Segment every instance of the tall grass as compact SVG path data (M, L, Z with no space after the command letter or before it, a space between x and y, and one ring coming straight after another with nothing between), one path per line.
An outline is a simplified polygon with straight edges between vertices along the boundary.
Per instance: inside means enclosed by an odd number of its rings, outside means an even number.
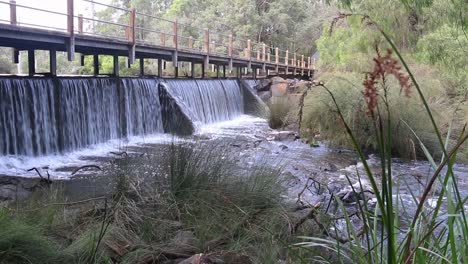
M392 155L408 159L416 159L425 158L425 154L418 142L418 137L424 142L426 147L433 156L441 158L442 152L437 137L433 130L430 119L425 112L422 104L417 96L405 97L401 95L400 88L396 80L389 78L386 84L388 88L388 110L392 113L388 116L381 116L384 125L389 123L384 119L390 118L390 130L392 134ZM327 86L333 93L346 121L354 134L358 143L363 149L374 151L379 149L373 127L373 120L366 115L365 99L362 95L362 88L359 84L362 80L362 73L353 72L330 71L322 74L320 78L327 81ZM320 134L320 138L335 146L353 147L343 126L340 119L336 114L335 106L328 93L323 89L314 88L310 91L305 103L302 130L302 134L313 133ZM456 109L446 95L444 84L435 77L433 72L427 67L420 65L414 65L417 70L416 75L423 80L421 85L425 87L425 94L431 98L428 103L430 108L434 113L434 119L444 135L448 134L448 122L452 117ZM462 128L462 120L457 120L452 127L458 129ZM405 122L411 123L411 129L405 125ZM451 143L455 141L454 133L452 133ZM412 131L416 133L416 137Z
M381 170L378 175L372 172L357 137L332 91L323 83L319 84L330 96L337 114L352 144L357 151L377 201L376 210L371 210L366 199L360 200L355 190L359 214L363 222L363 230L356 230L341 201L338 202L344 214L347 226L348 242L331 241L310 237L306 238L306 242L299 244L305 247L318 247L333 248L343 260L358 263L466 263L468 259L468 248L466 242L468 231L467 219L464 211L465 207L466 197L461 197L458 187L458 179L452 171L458 151L468 138L463 127L456 141L450 145L451 129L448 129L446 139L442 138L442 133L429 104L417 79L390 37L366 16L362 16L367 23L377 28L396 55L407 75L401 71L389 52L384 60L379 53L375 59L374 71L367 73L364 97L373 138L379 154ZM387 75L394 75L399 82L402 90L409 89L406 81L411 80L415 95L419 100L430 124L438 146L442 153L440 162L436 162L423 141L414 133L418 144L432 165L433 171L429 176L421 196L411 195L416 206L416 210L408 215L409 219L402 219L398 214L408 209L400 197L399 187L395 186L392 170L392 154L394 137L392 131L392 112L388 95ZM435 206L428 206L428 201L432 196L437 201ZM411 130L412 123L406 121L405 125ZM359 175L358 182L362 187L362 181ZM409 224L405 226L405 220L409 220ZM441 210L444 202L446 209ZM439 189L438 193L433 191Z

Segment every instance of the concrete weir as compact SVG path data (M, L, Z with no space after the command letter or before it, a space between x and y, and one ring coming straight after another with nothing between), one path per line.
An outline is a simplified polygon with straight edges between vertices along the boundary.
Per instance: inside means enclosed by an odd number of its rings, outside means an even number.
M146 135L167 133L185 136L195 133L199 125L231 120L243 114L264 116L266 107L246 82L232 79L205 80L201 79L192 80L148 78L90 77L1 77L0 82L0 133L0 155L40 156L75 151L96 144L115 139Z

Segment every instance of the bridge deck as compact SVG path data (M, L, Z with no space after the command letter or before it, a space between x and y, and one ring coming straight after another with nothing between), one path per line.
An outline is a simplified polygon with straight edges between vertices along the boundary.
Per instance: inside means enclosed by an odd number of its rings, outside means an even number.
M144 15L130 9L130 25L119 25L125 28L125 38L108 37L83 31L83 16L75 16L73 9L73 0L68 0L68 6L67 19L68 30L62 31L46 29L47 27L19 25L16 20L16 9L17 5L15 1L10 1L10 24L0 24L0 46L15 48L16 57L14 61L18 61L17 54L19 50L28 50L30 55L34 55L34 50L46 50L55 51L67 51L69 60L73 60L75 52L85 55L104 55L121 56L127 56L132 64L137 57L142 59L149 58L170 61L177 67L179 61L202 64L205 68L210 64L221 66L227 66L231 72L233 68L248 68L252 73L260 69L264 71L271 70L275 73L310 75L314 72L310 57L307 62L302 55L300 60L295 53L289 59L289 52L285 51L281 57L279 48L273 49L268 47L263 43L256 43L257 50L253 50L251 41L247 40L246 47L234 48L232 32L225 40L229 43L219 44L224 48L224 52L217 52L215 41L210 41L211 34L208 30L204 30L204 40L196 40L203 45L194 46L194 38L180 35L178 27L186 26L173 21L167 21L173 24L173 32L171 33L157 31L161 37L161 41L148 41L144 39L136 39L135 34L136 30L157 32L155 31L135 26L135 14ZM165 40L168 35L172 41L167 45ZM30 74L34 74L34 67L30 65ZM78 18L78 28L74 27L76 18ZM56 65L51 65L51 69L56 68ZM1 0L0 4L7 4ZM271 55L270 50L275 50ZM43 12L49 11L39 10ZM188 40L188 44L184 40Z

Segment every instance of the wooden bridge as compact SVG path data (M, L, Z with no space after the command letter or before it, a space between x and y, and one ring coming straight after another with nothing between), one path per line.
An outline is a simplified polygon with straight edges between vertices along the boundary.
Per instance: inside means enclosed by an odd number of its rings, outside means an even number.
M158 76L162 76L162 70L164 61L172 62L174 66L174 76L178 78L180 62L189 63L190 77L194 77L195 67L201 67L201 77L205 78L205 70L211 65L215 69L217 77L226 77L226 73L233 74L239 78L245 76L256 78L260 76L273 75L300 75L305 77L313 74L314 66L311 58L254 41L242 39L235 36L234 32L221 33L199 28L186 24L143 13L134 9L130 10L90 0L67 0L67 10L63 12L17 4L16 1L6 1L0 0L0 11L5 14L9 9L10 19L0 19L0 46L14 48L13 55L13 63L19 63L19 51L28 51L29 76L36 74L35 63L35 50L48 50L50 55L50 72L46 74L57 75L57 51L65 51L69 61L74 61L76 52L80 54L82 67L86 56L93 56L94 75L99 75L99 55L111 55L114 59L113 75L119 76L119 56L128 57L128 66L139 61L140 75L145 75L145 59L156 59L158 63ZM105 21L95 17L88 17L75 13L77 3L97 5L117 11L122 14L118 20ZM49 15L63 18L64 28L55 27L45 22L41 24L22 23L16 18L23 9L36 12L38 17L43 17L46 22ZM95 25L105 25L112 28L111 32L104 34L95 29ZM153 23L158 23L158 28L149 27Z

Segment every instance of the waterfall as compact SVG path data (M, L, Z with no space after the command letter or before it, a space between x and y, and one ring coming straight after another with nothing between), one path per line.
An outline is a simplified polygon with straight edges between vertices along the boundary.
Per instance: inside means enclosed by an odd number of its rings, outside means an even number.
M38 156L79 149L91 145L126 136L150 134L163 132L158 90L158 80L152 79L127 79L93 78L60 78L56 79L26 78L15 79L11 78L0 78L0 155L15 155Z
M157 133L164 133L163 129L158 89L159 81L155 79L121 79L124 88L126 100L125 109L127 126L126 130L128 135L143 135Z
M56 151L58 148L58 131L56 125L56 111L53 81L46 79L0 79L0 155L7 154L41 155Z
M109 79L64 79L59 81L60 98L59 102L60 106L60 131L63 138L63 150L67 151L82 148L86 146L117 138L120 136L120 129L118 99L118 93L114 81Z
M232 119L242 114L243 112L243 98L240 86L236 80L167 80L168 88L171 92L181 98L200 121L204 123L213 123Z

